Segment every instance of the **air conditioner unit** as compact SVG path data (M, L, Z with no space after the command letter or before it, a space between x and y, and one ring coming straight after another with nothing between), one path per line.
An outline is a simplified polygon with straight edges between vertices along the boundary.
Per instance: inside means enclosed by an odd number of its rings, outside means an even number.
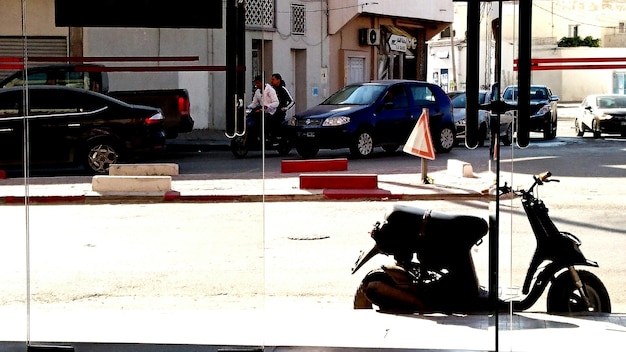
M361 28L363 29L359 29L359 44L362 45L379 45L380 43L380 31L379 29L367 28Z

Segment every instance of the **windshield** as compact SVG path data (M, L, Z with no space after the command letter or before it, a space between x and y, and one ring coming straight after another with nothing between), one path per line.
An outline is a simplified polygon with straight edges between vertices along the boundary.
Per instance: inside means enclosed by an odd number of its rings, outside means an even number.
M466 108L466 95L465 93L461 93L454 96L451 101L452 101L453 108ZM485 92L479 92L479 104L485 104L486 102L486 96L487 96Z
M544 100L548 99L549 95L547 89L544 87L535 87L531 86L530 91L530 100ZM503 96L503 100L512 100L516 101L518 98L518 91L517 87L510 87L505 90Z
M620 97L610 96L600 96L596 98L596 103L599 108L606 109L622 108L626 108L626 97L618 96Z
M452 100L453 109L454 108L465 108L466 106L466 95L464 94L458 94L460 95L456 95Z
M380 85L367 84L365 85L354 85L345 87L338 91L332 95L321 104L325 105L368 105L374 103L385 89L386 86Z

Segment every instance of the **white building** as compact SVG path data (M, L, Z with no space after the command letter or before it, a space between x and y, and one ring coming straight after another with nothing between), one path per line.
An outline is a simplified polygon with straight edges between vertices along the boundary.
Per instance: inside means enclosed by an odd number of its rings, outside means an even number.
M626 58L626 0L534 0L532 11L532 58ZM586 94L615 92L624 93L624 79L626 68L615 67L608 69L589 69L532 71L531 83L548 84L563 101L579 102ZM466 14L467 4L463 2L454 2L453 38L448 37L448 30L429 41L429 81L435 81L449 89L455 77L458 89L464 89L466 83L464 79L466 55L465 49ZM518 27L519 13L517 1L507 1L503 3L502 24L502 87L516 83L517 73L513 67L514 60L518 55ZM481 42L480 46L481 68L479 86L486 87L495 81L494 69L495 43L490 23L498 17L498 3L481 3ZM580 47L558 47L557 43L564 37L576 37L600 39L600 48ZM452 42L456 48L453 62L453 53L450 49ZM446 72L448 79L442 81L442 77ZM626 66L626 62L615 62L616 65L622 64ZM452 78L454 70L457 75Z

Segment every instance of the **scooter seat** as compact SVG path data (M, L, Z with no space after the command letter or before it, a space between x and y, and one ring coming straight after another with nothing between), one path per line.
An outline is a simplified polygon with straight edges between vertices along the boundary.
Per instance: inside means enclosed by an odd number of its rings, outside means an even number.
M386 217L382 226L372 234L378 244L393 250L400 250L403 246L405 250L415 250L419 248L429 247L433 249L446 248L453 251L459 250L464 251L478 242L488 231L488 224L486 220L477 216L443 213L421 208L404 205L395 205L392 210Z

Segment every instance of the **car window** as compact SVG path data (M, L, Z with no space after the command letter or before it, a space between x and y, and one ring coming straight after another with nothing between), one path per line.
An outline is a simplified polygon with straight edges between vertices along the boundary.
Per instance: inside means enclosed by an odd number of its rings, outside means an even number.
M626 108L626 97L604 96L596 98L596 103L599 108L607 109L622 108Z
M48 75L44 72L33 73L28 75L28 80L29 85L45 85L48 80ZM3 85L3 88L7 88L19 86L24 86L24 80L22 75L18 74L12 79L7 82Z
M454 108L466 108L466 95L464 94L460 94L458 95L452 99L452 104Z
M411 94L416 106L429 105L433 105L436 101L435 96L431 89L427 86L411 85L410 88Z
M506 89L503 95L503 99L508 100L517 100L517 89L515 88L510 88Z
M531 99L536 100L544 100L548 98L548 94L547 89L546 89L542 87L531 87L530 94Z
M0 118L11 117L15 117L20 116L20 104L22 95L20 91L11 91L0 94Z
M488 93L486 92L479 92L479 104L486 104L490 102L490 97Z
M405 108L409 106L408 97L405 89L403 85L395 85L390 88L385 95L383 99L384 103L392 103L394 108Z
M86 112L96 110L105 104L98 101L88 94L79 91L60 89L36 89L31 91L31 98L30 105L32 114L39 115L60 114L67 113Z
M368 105L377 100L385 88L383 85L374 85L366 84L364 85L357 85L345 87L335 93L325 100L322 104L329 105L340 105L344 104L349 105Z

